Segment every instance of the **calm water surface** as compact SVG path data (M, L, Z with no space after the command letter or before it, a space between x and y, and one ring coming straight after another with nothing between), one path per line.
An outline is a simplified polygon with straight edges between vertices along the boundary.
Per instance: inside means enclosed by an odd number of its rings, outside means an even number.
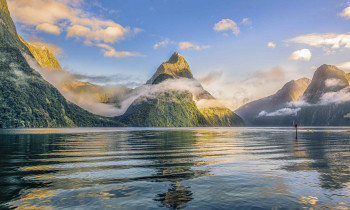
M350 128L301 128L299 135L299 140L295 140L293 128L219 128L179 129L120 129L78 128L76 129L34 129L0 130L0 208L107 209L121 208L130 209L178 208L199 209L333 209L349 209L350 203Z

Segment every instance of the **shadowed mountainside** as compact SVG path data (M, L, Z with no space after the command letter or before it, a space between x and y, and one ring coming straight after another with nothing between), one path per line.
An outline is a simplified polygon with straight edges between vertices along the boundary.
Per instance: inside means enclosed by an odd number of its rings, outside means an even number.
M236 110L236 113L244 119L248 126L290 126L294 122L304 126L343 126L350 125L350 103L348 99L350 95L349 75L335 66L324 64L316 70L311 81L307 79L303 79L289 82L280 90L275 94L271 96L251 102Z
M235 111L238 115L244 119L247 125L255 125L264 126L267 122L269 126L275 123L278 124L283 123L283 119L289 121L285 116L280 117L275 117L271 123L270 117L258 116L263 111L268 112L272 112L279 109L286 107L288 103L296 101L301 97L302 97L304 93L311 81L310 79L306 78L302 78L297 80L293 80L287 83L279 90L274 94L265 98L260 99L249 103L244 105Z
M0 128L25 127L61 127L84 126L100 126L117 125L113 121L90 113L67 101L59 92L59 91L46 81L34 70L30 67L23 55L33 56L26 46L22 43L17 35L17 32L9 13L6 0L0 0L0 81Z

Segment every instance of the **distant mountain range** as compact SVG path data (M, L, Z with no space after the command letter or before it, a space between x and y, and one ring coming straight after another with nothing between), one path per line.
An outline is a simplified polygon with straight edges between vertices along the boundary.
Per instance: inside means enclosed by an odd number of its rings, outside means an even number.
M335 66L324 64L316 70L311 81L305 78L289 82L280 90L275 94L249 103L239 108L235 112L244 119L247 125L252 126L291 126L293 122L298 123L303 126L329 126L350 125L350 96L349 75Z
M262 113L272 113L277 110L287 107L288 103L297 101L302 97L305 91L311 82L311 80L307 78L301 78L303 79L293 80L287 83L279 90L274 94L265 98L260 99L246 104L239 108L235 112L244 119L247 125L252 126L276 125L289 124L290 118L294 120L294 116L282 115L284 116L262 116Z

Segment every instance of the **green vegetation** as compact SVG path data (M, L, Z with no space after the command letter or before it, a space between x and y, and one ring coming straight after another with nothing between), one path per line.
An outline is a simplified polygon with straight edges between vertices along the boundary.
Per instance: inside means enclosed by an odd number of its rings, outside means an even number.
M134 101L132 105L128 108L125 114L115 119L129 126L146 127L190 127L209 126L203 115L199 111L194 101L191 93L187 91L169 91L167 92L160 92L153 95L149 97L140 97Z
M121 125L109 119L92 114L69 102L61 95L57 89L47 82L35 71L30 67L22 53L32 56L31 52L28 49L20 40L17 34L15 27L8 11L6 0L0 0L0 93L0 128L37 127L62 127L85 126L110 126Z
M211 107L209 108L204 108L200 109L200 111L203 115L210 126L215 127L220 127L239 126L243 126L245 125L243 120L237 115L229 109L225 107Z
M0 87L0 128L23 127L61 127L84 126L102 126L115 125L117 124L108 119L97 116L90 113L69 102L50 84L43 80L39 74L29 67L29 66L19 49L11 47L6 48L2 47L0 50L0 76L1 80Z
M318 105L303 107L299 112L297 118L297 122L301 125L325 126L350 126L350 104L348 101L347 103L337 104L322 105Z

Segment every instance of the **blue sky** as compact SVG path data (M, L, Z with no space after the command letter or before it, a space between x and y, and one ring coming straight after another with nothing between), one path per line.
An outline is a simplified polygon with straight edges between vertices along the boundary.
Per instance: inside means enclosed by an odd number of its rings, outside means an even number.
M278 67L287 74L278 82L284 82L304 76L311 77L315 67L325 63L338 65L349 66L350 56L350 9L346 10L350 5L348 0L297 0L291 1L237 0L233 1L225 0L216 1L202 0L127 0L102 1L90 0L40 0L34 1L8 0L10 11L20 34L28 41L39 41L53 44L63 50L57 57L63 67L73 72L94 75L111 75L118 74L126 80L144 82L151 77L161 63L167 60L174 51L178 51L186 58L196 78L200 79L206 75L216 72L237 83L249 79L261 71L268 73L271 69ZM109 40L93 31L103 30L116 24L125 30L121 36L116 35ZM69 28L79 24L90 29L91 37L78 30L69 32ZM156 43L168 43L155 49ZM83 18L94 21L92 23L84 23ZM281 84L270 88L268 94ZM270 41L275 47L267 47ZM184 50L179 48L182 41ZM333 43L341 43L338 47ZM109 20L113 23L105 23ZM332 44L327 43L330 39ZM120 54L115 52L125 52Z

